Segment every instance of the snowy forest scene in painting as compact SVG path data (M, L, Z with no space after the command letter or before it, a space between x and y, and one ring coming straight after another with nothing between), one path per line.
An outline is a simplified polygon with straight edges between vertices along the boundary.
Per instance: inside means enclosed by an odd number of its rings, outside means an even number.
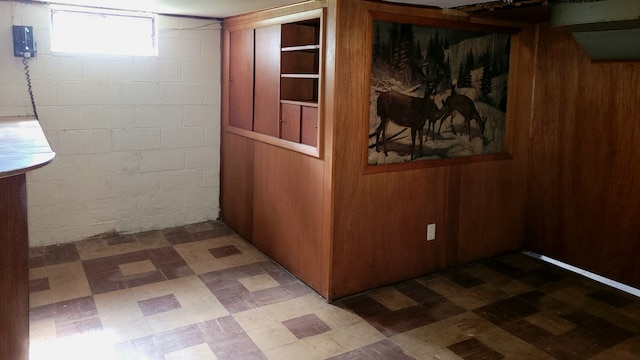
M370 95L368 165L376 165L500 153L504 152L507 87L509 68L510 34L492 33L391 22L373 21L372 57Z

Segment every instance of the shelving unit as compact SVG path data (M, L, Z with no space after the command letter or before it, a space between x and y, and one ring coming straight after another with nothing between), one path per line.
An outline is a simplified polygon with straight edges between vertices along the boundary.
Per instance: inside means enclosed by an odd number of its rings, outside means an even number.
M281 110L281 137L287 140L317 147L318 123L318 111L320 70L321 38L321 18L316 18L281 25L281 94L280 98Z
M283 17L277 23L269 22L265 24L256 23L254 27L231 31L229 35L232 40L230 49L231 59L237 59L230 62L230 80L231 88L229 125L228 131L257 140L314 156L319 157L320 115L322 72L323 10L316 10ZM251 59L253 67L248 70L244 59ZM249 88L253 93L252 97L246 96ZM249 40L247 31L253 33Z

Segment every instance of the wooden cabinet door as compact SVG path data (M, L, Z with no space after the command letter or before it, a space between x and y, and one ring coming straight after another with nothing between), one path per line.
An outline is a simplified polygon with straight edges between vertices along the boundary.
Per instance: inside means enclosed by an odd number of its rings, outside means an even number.
M301 115L301 105L284 103L281 105L282 109L281 134L281 138L287 140L299 143L301 138L300 130L301 121L300 123Z
M302 107L301 124L301 143L313 146L317 146L318 134L318 107L304 106Z
M254 61L254 29L248 29L230 32L229 57L229 125L248 130L253 130L253 125Z
M281 37L280 24L267 27L259 28L255 30L255 82L254 105L255 109L254 114L254 131L276 137L279 136L280 71L280 35Z

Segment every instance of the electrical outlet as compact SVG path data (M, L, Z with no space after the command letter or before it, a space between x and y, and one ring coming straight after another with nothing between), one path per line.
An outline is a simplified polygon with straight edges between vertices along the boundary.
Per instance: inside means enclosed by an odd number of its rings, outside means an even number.
M427 225L427 241L430 241L435 240L436 228L436 224L434 223Z

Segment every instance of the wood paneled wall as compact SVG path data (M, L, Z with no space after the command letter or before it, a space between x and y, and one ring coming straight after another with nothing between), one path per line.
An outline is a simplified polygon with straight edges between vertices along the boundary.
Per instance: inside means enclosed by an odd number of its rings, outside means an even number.
M324 296L328 297L329 279L329 221L330 179L326 160L331 158L331 135L321 135L323 153L320 158L313 157L224 131L237 111L229 108L230 89L229 72L229 63L236 60L229 58L229 32L225 31L223 43L223 99L222 114L223 120L221 178L221 218L232 228ZM263 21L269 24L269 19L299 12L321 8L325 5L319 2L303 4L225 19L223 27L251 28L253 21ZM240 96L243 109L253 113L251 96ZM257 97L273 95L273 89L256 89ZM326 125L322 128L329 132L332 126ZM254 112L265 112L258 108Z
M640 287L640 263L637 259L640 248L640 148L637 143L640 138L640 61L616 62L591 62L569 33L539 24L538 59L536 69L536 86L533 110L526 215L526 248L636 287Z
M29 305L28 248L27 205L25 173L0 179L0 243L2 247L0 251L0 292L2 297L0 304L0 357L6 359L27 360L29 345Z
M423 16L455 21L470 21L438 11L386 4L380 2L327 0L326 5L324 92L321 107L321 155L319 159L251 140L223 131L222 170L222 216L227 223L330 300L444 268L521 248L525 209L528 137L531 109L535 31L527 27L513 37L507 120L507 133L510 159L370 174L364 174L369 92L367 87L370 10L389 12L404 16ZM223 73L223 120L228 123L228 73ZM227 25L262 19L264 14L254 14L226 20ZM426 242L426 226L429 222L437 224L436 241Z
M362 155L368 129L369 90L366 86L369 73L367 43L371 39L369 10L398 14L400 19L408 15L429 17L454 21L470 21L437 11L363 1L337 1L336 67L334 131L333 212L333 252L331 297L335 298L466 262L521 248L525 206L528 135L531 108L534 50L534 30L526 27L513 37L507 120L508 144L512 159L363 175L365 160ZM436 241L426 242L426 226L436 222Z

